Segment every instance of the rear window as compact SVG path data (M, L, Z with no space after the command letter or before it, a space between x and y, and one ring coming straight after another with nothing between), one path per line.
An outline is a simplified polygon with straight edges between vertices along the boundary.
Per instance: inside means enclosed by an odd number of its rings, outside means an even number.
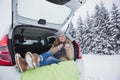
M41 19L45 19L47 22L51 23L62 24L64 21L69 15L71 11L71 9L63 5L59 5L48 2L45 0L18 0L18 14L21 16L32 19L37 20Z
M38 43L38 41L36 40L24 40L26 41L22 44L31 44Z

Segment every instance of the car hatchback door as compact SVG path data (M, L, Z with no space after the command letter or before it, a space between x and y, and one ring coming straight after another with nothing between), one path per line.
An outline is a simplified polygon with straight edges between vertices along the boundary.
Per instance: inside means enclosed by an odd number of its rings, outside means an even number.
M84 4L85 0L13 0L13 8L12 6L13 14L13 22L14 26L13 27L15 27L17 25L23 24L28 25L32 25L48 28L54 29L58 30L63 28L66 23L67 23L70 18L79 7L83 4Z

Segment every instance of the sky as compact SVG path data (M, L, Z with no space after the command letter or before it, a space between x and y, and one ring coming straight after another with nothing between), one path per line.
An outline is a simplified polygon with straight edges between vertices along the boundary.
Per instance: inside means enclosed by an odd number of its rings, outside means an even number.
M100 5L100 3L101 1L106 5L104 6L110 10L112 7L113 2L116 3L120 3L120 0L90 0L86 0L86 3L82 6L80 8L78 12L80 15L80 16L85 17L86 15L87 10L90 14L93 14L95 7L96 4Z

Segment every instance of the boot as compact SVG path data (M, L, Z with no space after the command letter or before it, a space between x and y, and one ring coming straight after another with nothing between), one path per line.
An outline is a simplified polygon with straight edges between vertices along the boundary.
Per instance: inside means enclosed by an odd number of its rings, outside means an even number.
M20 72L25 72L27 69L27 63L24 58L21 57L20 54L16 53L18 54L15 54L15 60L16 64L18 67Z
M25 55L25 59L29 67L29 68L33 69L31 68L36 68L39 64L39 55L34 53L32 54L31 52L27 52Z

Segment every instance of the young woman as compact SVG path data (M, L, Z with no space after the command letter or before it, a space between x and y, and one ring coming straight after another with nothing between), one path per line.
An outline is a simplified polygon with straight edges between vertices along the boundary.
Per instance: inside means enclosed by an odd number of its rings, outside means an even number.
M27 65L24 66L28 66L24 68L27 68L22 70L24 70L23 72L28 69L37 67L38 66L43 66L48 65L53 63L57 63L61 61L71 60L74 59L74 49L72 43L68 40L63 32L59 31L60 32L55 33L56 39L53 44L49 51L46 52L41 54L41 55L36 54L34 53L32 54L31 52L27 52L25 56L25 60L24 61L23 60L24 64L26 60ZM18 54L15 54L19 56L16 56L16 63L19 63L18 66L19 67L21 67L22 63L19 62L23 62L21 61L21 56Z

